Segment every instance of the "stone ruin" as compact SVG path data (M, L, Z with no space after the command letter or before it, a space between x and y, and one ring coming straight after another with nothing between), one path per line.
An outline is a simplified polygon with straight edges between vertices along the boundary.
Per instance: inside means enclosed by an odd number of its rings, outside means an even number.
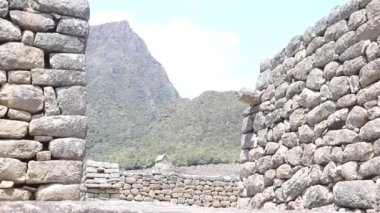
M335 7L328 16L322 18L305 31L303 35L294 37L285 48L271 59L261 62L259 78L254 91L243 89L240 93L240 100L252 106L244 112L241 145L241 179L243 183L241 195L251 208L260 208L267 205L285 209L313 208L329 205L333 210L343 208L368 210L367 212L379 212L380 172L380 38L380 0L352 0L344 5Z
M85 114L86 104L85 52L87 38L89 31L89 5L87 0L0 0L0 142L0 201L13 200L79 200L82 169L82 161L85 154L85 140L87 125Z

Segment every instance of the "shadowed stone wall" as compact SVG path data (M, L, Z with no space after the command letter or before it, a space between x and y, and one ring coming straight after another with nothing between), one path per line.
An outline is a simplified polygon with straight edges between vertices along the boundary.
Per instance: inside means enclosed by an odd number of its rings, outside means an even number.
M82 169L82 162L85 152L85 140L87 124L85 114L86 102L85 51L88 32L89 6L87 0L0 0L0 153L0 201L9 200L78 200Z
M252 106L244 113L242 132L240 160L242 164L240 177L244 185L241 192L241 197L247 197L250 208L259 208L266 204L291 209L312 208L331 204L336 208L369 209L378 209L379 192L380 160L380 62L379 55L380 17L380 0L353 0L344 5L335 7L328 16L322 18L313 26L307 29L302 36L295 36L285 48L271 59L261 62L260 73L255 92L244 89L240 91L240 100Z

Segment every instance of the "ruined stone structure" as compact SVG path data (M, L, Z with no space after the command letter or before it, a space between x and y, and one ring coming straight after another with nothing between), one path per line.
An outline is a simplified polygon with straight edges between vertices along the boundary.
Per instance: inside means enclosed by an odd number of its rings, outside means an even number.
M322 18L313 26L307 29L303 35L294 37L283 50L272 58L261 63L260 74L255 91L251 92L244 89L240 92L240 100L252 106L244 114L241 144L241 177L244 186L241 195L250 199L250 207L259 208L266 203L272 203L292 209L297 208L313 208L326 205L334 204L336 208L367 209L378 209L380 182L376 179L380 174L380 54L379 46L380 26L380 0L353 0L342 6L335 7L328 16Z
M0 0L0 142L0 201L9 200L78 200L82 169L82 162L85 152L85 140L87 124L85 114L86 103L85 74L85 51L88 32L89 6L87 0Z

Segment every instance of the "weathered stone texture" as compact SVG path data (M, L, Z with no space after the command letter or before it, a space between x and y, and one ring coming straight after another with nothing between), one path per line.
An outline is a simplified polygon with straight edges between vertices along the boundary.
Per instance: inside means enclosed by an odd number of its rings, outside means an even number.
M81 178L82 166L82 161L73 161L55 160L53 161L30 161L28 164L28 170L26 176L26 182L29 184L54 183L58 183L71 184L80 183Z

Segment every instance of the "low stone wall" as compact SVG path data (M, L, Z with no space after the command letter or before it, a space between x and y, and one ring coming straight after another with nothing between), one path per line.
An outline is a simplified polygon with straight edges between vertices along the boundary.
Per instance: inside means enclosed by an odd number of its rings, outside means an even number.
M82 181L81 188L82 196L81 200L91 201L92 200L119 200L120 198L121 186L122 188L124 178L120 175L119 165L115 163L99 162L88 160L84 165Z
M285 206L290 209L313 208L326 205L334 205L338 208L365 209L377 209L379 205L380 147L380 16L380 0L352 0L341 6L335 7L328 16L322 18L313 26L307 29L302 36L295 36L283 50L271 59L265 60L261 63L260 72L255 91L241 90L240 100L252 106L244 114L241 144L241 178L244 184L244 189L241 195L250 199L250 208L259 208L267 203Z
M122 188L121 195L121 199L132 201L154 202L152 201L169 202L175 204L193 205L207 207L223 208L236 206L239 195L238 184L239 181L237 177L213 177L189 175L175 173L163 174L154 172L145 174L131 173L125 172L124 175L125 179L125 183Z
M88 22L90 14L88 0L0 0L0 152L0 201L29 200L78 200L80 192L79 187L81 179L82 163L85 153L85 141L87 126L85 113L86 103L85 51L89 26Z

